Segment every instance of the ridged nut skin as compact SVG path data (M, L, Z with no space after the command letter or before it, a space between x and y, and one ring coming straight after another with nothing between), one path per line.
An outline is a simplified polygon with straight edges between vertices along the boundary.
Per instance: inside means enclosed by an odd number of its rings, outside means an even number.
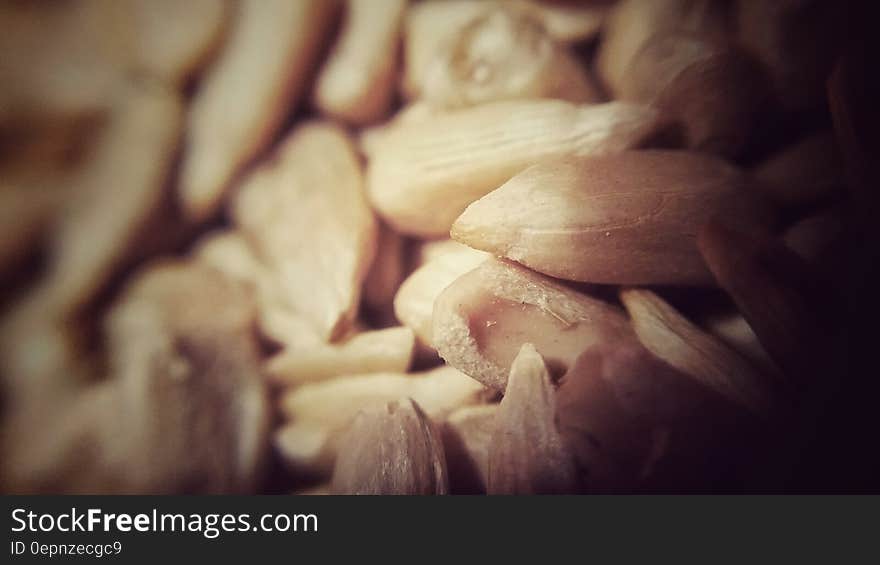
M620 309L562 285L557 281L513 263L490 259L453 282L435 301L433 323L433 342L440 356L453 366L495 390L504 392L511 364L523 343L532 343L542 354L544 359L554 372L564 372L582 351L594 344L633 336L627 320Z
M749 187L750 177L720 159L697 153L655 150L626 152L615 155L546 162L531 167L473 204L456 220L450 232L455 240L499 256L506 257L547 275L574 281L611 284L650 284L713 285L713 279L697 250L695 238L698 228L718 212L737 225L770 224L769 214Z
M376 210L392 227L404 233L424 237L445 236L456 217L471 203L533 164L561 157L611 154L637 147L659 128L658 113L646 107L618 102L579 106L556 100L524 100L491 103L427 117L423 120L396 124L371 143L367 176L369 197Z
M506 392L495 417L495 427L489 447L488 462L488 494L547 494L572 492L576 485L576 475L572 457L557 428L556 395L548 370L541 356L532 344L526 343L521 348L511 366Z
M340 453L335 466L331 486L333 492L339 494L375 495L441 495L449 492L448 476L442 442L434 425L418 405L409 398L389 403L378 410L360 412L341 441Z

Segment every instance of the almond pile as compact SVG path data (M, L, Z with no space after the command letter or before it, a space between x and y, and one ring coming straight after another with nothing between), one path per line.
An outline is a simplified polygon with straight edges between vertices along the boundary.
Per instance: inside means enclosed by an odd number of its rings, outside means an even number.
M0 248L4 308L0 326L0 488L9 493L158 493L522 494L726 490L759 476L776 431L834 360L835 347L822 341L832 319L815 304L842 290L840 247L853 220L845 158L826 103L825 82L836 60L841 19L830 2L761 2L750 0L339 0L119 0L3 3L0 12L0 193L3 217Z

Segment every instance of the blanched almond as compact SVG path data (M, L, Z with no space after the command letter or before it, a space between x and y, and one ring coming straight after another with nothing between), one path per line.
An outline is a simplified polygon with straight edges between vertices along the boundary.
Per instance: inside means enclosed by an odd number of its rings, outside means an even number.
M587 71L562 44L556 43L536 17L522 10L511 10L507 5L497 4L463 27L434 57L425 74L423 85L423 99L434 108L443 109L470 106L481 103L520 98L556 98L575 103L598 102L600 97Z
M635 331L642 345L657 357L703 385L709 387L730 400L758 414L767 415L772 405L770 383L767 376L763 375L748 361L719 340L701 330L653 292L646 290L629 289L621 292L621 299L631 317Z
M495 418L499 408L497 403L462 407L451 413L444 423L442 433L452 493L461 494L486 493L488 482L488 466L489 448L495 427Z
M488 464L488 494L542 494L572 492L576 479L573 460L557 428L556 397L549 373L540 354L527 342L521 348L511 366L505 394L495 418L495 428L489 445Z
M730 164L707 155L678 151L634 151L615 155L545 162L531 167L496 190L470 205L451 228L453 238L473 247L514 260L548 275L576 281L618 284L711 284L712 278L695 245L696 230L715 213L723 213L735 224L770 222L764 209L750 193L748 177Z
M713 38L723 36L727 26L724 11L724 3L713 0L622 0L615 5L605 21L600 45L596 60L596 69L604 84L616 98L620 95L623 78L633 58L647 40L656 35L678 31L703 33Z
M451 224L467 205L494 189L530 165L559 157L617 153L638 145L658 127L656 112L645 107L621 103L578 106L555 100L497 102L441 114L416 123L400 123L376 140L368 167L368 188L371 201L381 215L397 230L425 237L446 235Z
M281 352L267 362L266 371L275 381L286 384L299 384L326 379L346 374L384 372L406 372L409 367L415 342L413 331L407 327L393 327L385 329L362 332L341 343Z
M760 68L747 54L732 45L714 41L700 34L670 33L655 36L647 40L635 55L620 80L619 90L621 99L651 104L682 125L688 148L736 158L746 144L759 111L767 96Z
M204 220L214 212L236 174L271 141L284 119L296 104L308 74L315 61L332 19L336 2L323 0L306 0L294 2L283 0L243 0L239 4L232 28L215 62L208 70L195 95L188 121L186 149L181 170L180 197L189 217L195 220Z
M332 471L336 455L335 443L339 439L334 439L330 429L320 425L312 425L308 423L289 423L279 428L274 434L273 445L281 460L287 468L298 475L323 477L329 475Z
M504 391L511 364L523 343L534 343L553 372L563 372L583 350L594 344L633 335L625 316L619 309L562 285L558 282L512 263L490 259L453 282L435 301L433 321L433 340L441 358L494 390Z
M426 346L433 347L432 330L433 309L435 300L445 288L461 275L475 268L490 256L486 253L455 243L457 247L447 248L445 252L433 252L436 256L419 267L403 282L394 299L394 310L398 320L413 330L421 342Z
M395 75L398 46L403 15L407 4L406 0L347 0L343 28L339 39L317 79L315 102L319 110L330 116L355 124L363 124L373 122L383 117L388 111L395 88Z
M330 341L340 338L353 323L359 304L361 285L375 253L377 226L363 193L363 181L357 156L352 145L342 129L328 123L316 122L300 126L284 141L275 160L254 171L245 181L235 199L232 212L235 222L254 245L255 252L265 263L278 282L278 305L309 321L318 335Z
M433 424L416 403L408 398L386 404L382 409L360 412L341 441L340 455L335 466L331 488L333 492L340 494L407 495L422 495L447 494L449 489L443 446Z

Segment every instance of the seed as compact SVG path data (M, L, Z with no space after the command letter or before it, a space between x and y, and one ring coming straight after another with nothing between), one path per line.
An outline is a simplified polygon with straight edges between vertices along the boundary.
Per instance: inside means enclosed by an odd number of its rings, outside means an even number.
M395 86L395 66L401 26L406 0L348 0L343 29L318 78L315 93L315 103L319 110L332 117L359 125L373 122L383 117L389 109Z
M495 426L495 418L498 411L498 404L463 406L451 413L444 423L442 434L452 492L466 494L486 493L488 483L488 466L489 448Z
M533 345L525 343L512 363L505 393L495 417L495 427L489 447L488 462L488 494L544 494L570 492L575 485L575 472L572 459L557 429L556 418L556 397L547 367Z
M394 299L394 308L397 318L405 325L414 331L423 345L433 348L432 331L432 324L434 304L436 299L445 288L460 276L476 267L488 258L489 254L452 242L455 247L447 246L444 250L428 252L435 256L423 264L403 282Z
M335 3L318 0L291 2L266 2L262 0L244 0L239 4L233 26L216 60L209 69L194 97L188 121L186 149L181 168L180 197L187 214L192 220L205 220L215 212L235 175L268 144L298 100L307 74L314 64L332 20Z
M556 43L537 18L532 14L498 4L467 24L436 54L425 74L422 97L434 108L444 109L468 106L501 100L521 98L556 98L575 103L598 102L599 95L587 72L563 44Z
M340 494L431 495L448 493L449 488L443 447L435 427L416 402L409 399L402 399L387 404L379 410L360 412L341 441L342 448L334 470L331 491Z
M735 351L719 340L701 330L653 292L646 290L629 289L621 292L621 299L631 317L636 334L644 347L661 360L732 401L758 414L767 415L771 406L771 400L768 379Z
M625 316L619 309L562 285L557 281L511 263L490 259L459 278L446 288L435 302L433 321L433 341L440 355L448 363L495 390L504 391L510 366L523 343L533 343L553 371L561 374L582 351L593 344L633 335Z
M255 170L244 182L232 204L232 214L236 224L253 244L256 254L265 262L277 284L277 301L289 312L308 321L322 339L330 341L338 339L347 332L354 320L360 300L361 285L375 254L377 226L363 193L363 181L357 156L349 139L339 127L321 121L298 126L283 143L276 159Z
M468 204L496 188L530 165L559 157L617 153L638 145L658 127L656 112L647 108L623 103L577 106L557 100L524 100L491 103L437 115L418 121L397 124L374 141L368 168L368 192L373 205L392 227L405 233L428 237L445 236L453 222Z
M769 223L768 213L749 189L749 177L722 160L705 155L680 151L634 151L615 155L544 162L528 169L468 207L451 228L453 238L470 246L514 260L543 273L568 280L616 284L711 284L712 279L695 245L696 230L715 213L723 213L732 223L749 224Z
M415 342L415 337L412 330L406 327L394 327L380 330L368 331L356 334L345 341L336 344L296 349L279 353L267 361L266 372L277 382L287 384L299 384L326 379L347 374L381 372L403 373L408 370Z

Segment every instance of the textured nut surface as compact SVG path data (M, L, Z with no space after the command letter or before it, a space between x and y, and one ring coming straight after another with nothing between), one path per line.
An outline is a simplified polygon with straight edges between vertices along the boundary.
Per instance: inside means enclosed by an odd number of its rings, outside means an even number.
M300 126L284 141L275 160L254 171L245 181L233 203L232 214L237 225L254 244L255 252L266 264L277 281L279 306L309 321L319 336L331 341L342 336L353 323L359 303L362 282L374 257L377 233L376 222L363 194L363 182L358 158L350 141L340 128L329 123L317 122Z
M558 282L512 263L490 259L453 282L436 300L433 319L433 341L440 355L448 363L495 390L504 391L512 362L523 343L531 343L540 350L551 370L564 371L585 348L600 342L611 341L632 335L632 330L620 309L564 286Z
M622 103L578 106L555 100L526 100L491 103L432 116L420 121L397 124L374 141L368 168L368 191L372 204L391 225L400 231L425 237L445 236L456 217L473 201L493 190L530 165L553 158L617 153L637 146L658 128L657 113L646 107Z
M710 284L712 279L694 243L697 229L715 213L723 213L733 223L760 223L767 215L756 198L751 195L748 176L722 160L696 153L657 150L625 152L621 154L541 163L526 170L496 190L470 205L451 227L453 238L473 247L514 260L548 275L576 281L618 284Z
M347 0L342 32L316 82L315 103L319 110L333 117L355 124L364 124L378 120L386 114L391 103L395 86L394 75L398 43L403 15L407 4L406 0Z
M505 394L495 417L495 426L489 446L488 463L488 494L542 494L571 492L575 485L575 471L572 458L557 428L556 415L556 397L549 373L540 355L530 343L522 345L511 366Z
M204 220L215 212L232 179L271 139L299 97L307 74L313 65L330 24L336 3L332 1L312 0L289 2L282 0L244 0L239 3L229 35L196 92L188 118L186 149L181 169L180 198L189 216L197 220Z
M416 402L408 398L386 404L382 409L360 412L341 441L340 455L335 465L331 488L333 492L341 494L408 495L436 495L448 493L449 489L445 458L442 443L434 426Z

